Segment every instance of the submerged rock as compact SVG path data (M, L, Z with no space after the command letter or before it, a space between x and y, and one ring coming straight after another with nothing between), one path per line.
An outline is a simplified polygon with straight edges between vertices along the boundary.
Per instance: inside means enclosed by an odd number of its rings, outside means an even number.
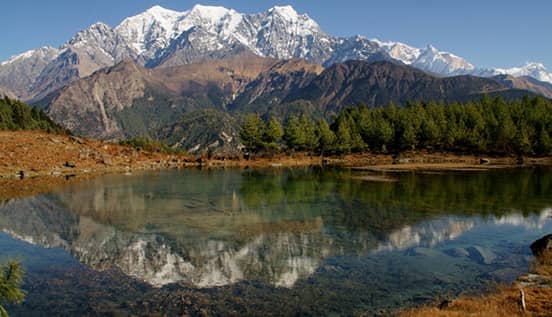
M407 254L411 256L431 256L429 257L437 256L441 253L437 251L429 248L420 247L416 247L407 251Z
M503 269L498 269L489 273L490 276L494 279L501 282L510 282L515 281L518 277L520 273L519 270L512 268L501 268Z
M496 257L496 256L493 252L488 249L484 248L480 246L473 246L466 249L468 251L469 255L470 258L482 264L487 264L487 265L492 263Z
M459 258L460 257L467 257L469 256L469 252L466 249L457 247L458 248L453 248L445 250L444 253L450 256Z

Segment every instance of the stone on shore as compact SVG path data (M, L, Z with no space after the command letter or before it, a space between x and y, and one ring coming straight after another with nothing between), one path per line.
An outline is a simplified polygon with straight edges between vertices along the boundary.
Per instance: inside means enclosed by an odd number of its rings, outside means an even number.
M541 264L552 264L552 234L548 234L532 243L530 247L533 253L537 259Z

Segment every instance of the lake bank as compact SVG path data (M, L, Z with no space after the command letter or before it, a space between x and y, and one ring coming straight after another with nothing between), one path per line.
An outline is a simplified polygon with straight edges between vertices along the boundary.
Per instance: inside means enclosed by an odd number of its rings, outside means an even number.
M547 236L536 241L547 239L548 245L541 246L542 253L533 249L536 242L531 245L535 258L530 264L528 273L521 274L512 285L498 285L495 290L485 294L476 296L463 295L456 298L446 299L434 304L406 310L399 313L401 317L441 316L445 317L454 316L538 316L549 316L552 309L552 236Z
M140 171L195 167L208 168L281 168L315 166L334 166L350 168L356 171L374 174L415 171L430 173L437 173L451 171L486 171L494 169L528 166L552 166L552 157L538 158L526 158L521 162L515 157L494 157L445 153L434 153L426 151L410 151L399 155L366 153L324 157L304 153L280 154L269 157L255 156L248 159L211 158L185 155L176 155L145 151L116 144L65 135L59 135L33 131L0 131L0 199L7 199L28 196L47 192L66 184L95 177L99 175L115 173L128 173ZM362 179L370 181L387 181L391 179L362 175Z
M269 156L253 156L249 158L208 158L203 156L175 155L145 151L116 144L71 136L50 134L33 131L0 131L0 179L45 176L92 175L118 172L199 166L206 167L270 168L279 167L310 166L323 165L340 166L376 172L414 171L482 170L523 165L552 165L552 157L520 159L516 157L495 157L423 151L410 151L396 155L367 153L323 157L304 153L280 154Z

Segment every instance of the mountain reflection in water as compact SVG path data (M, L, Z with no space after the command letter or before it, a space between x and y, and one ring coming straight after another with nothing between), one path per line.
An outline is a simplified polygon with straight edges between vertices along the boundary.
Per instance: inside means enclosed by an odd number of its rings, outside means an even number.
M0 228L12 237L49 248L62 247L82 263L100 271L116 267L126 274L159 287L176 282L201 288L228 285L248 279L279 287L293 287L297 281L313 275L323 266L326 259L344 256L366 256L383 252L394 252L416 247L430 248L461 236L466 232L482 226L518 226L526 228L541 228L551 220L552 175L538 170L504 171L478 174L424 175L407 174L398 176L399 181L391 183L366 182L356 179L354 171L302 169L301 170L245 171L232 170L165 172L132 176L106 176L74 185L61 192L5 202L0 208Z

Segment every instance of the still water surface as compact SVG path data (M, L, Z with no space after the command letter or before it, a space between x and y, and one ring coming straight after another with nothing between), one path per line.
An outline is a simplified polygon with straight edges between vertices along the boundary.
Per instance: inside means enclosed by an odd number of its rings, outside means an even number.
M49 194L3 202L0 207L0 261L13 256L23 261L27 271L27 301L22 305L9 307L13 315L64 313L70 315L139 314L166 313L170 315L199 312L241 315L327 315L386 314L400 308L466 292L478 292L497 282L509 282L526 269L531 258L528 246L533 240L552 231L552 169L539 168L463 173L404 173L387 175L384 182L358 171L309 169L273 170L191 170L106 176L74 184Z

